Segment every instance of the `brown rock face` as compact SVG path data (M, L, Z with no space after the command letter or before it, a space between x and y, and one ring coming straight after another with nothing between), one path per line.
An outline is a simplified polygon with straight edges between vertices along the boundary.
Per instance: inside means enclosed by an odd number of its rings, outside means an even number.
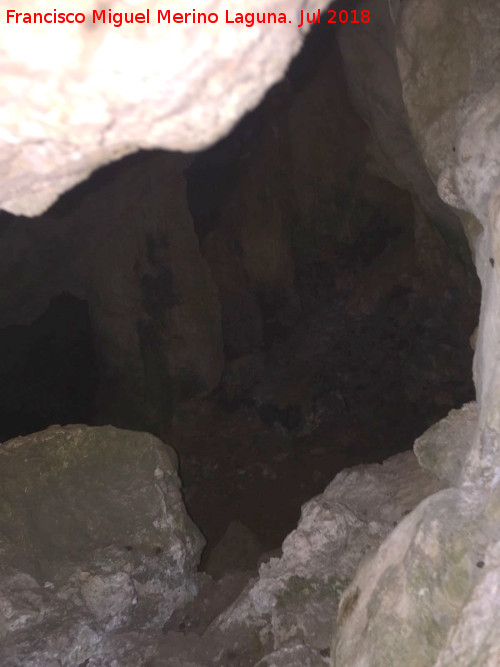
M222 367L222 342L220 328L220 308L212 277L202 256L185 200L185 185L182 172L188 160L179 156L159 153L130 158L118 171L112 167L95 176L94 180L71 193L41 219L34 221L18 221L4 231L4 259L1 270L10 293L5 292L3 326L28 322L45 308L49 297L67 291L87 300L96 348L101 380L97 397L98 413L93 419L139 428L146 423L155 430L166 420L179 400L208 391L218 384ZM22 275L21 288L40 283L42 289L11 291L7 276Z

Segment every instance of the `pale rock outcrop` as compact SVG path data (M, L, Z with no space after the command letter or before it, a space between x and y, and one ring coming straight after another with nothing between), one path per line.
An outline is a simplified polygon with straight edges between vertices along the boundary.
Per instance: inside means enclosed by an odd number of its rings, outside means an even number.
M4 666L46 667L50 665L107 664L104 656L109 655L121 665L136 665L149 654L154 643L147 634L159 629L175 610L194 596L197 588L195 570L205 540L185 513L176 472L177 461L174 451L152 435L118 430L112 427L67 426L50 428L42 432L8 441L0 449L0 663Z
M259 637L264 644L270 643L276 650L292 639L299 639L312 649L323 650L328 647L332 628L331 623L340 593L350 579L360 560L374 549L393 526L423 498L432 493L440 486L435 478L419 468L412 453L396 455L382 465L362 466L341 472L321 495L304 505L298 527L284 541L282 559L274 559L260 567L259 580L218 621L218 625L223 631L239 623L254 625L259 629Z
M140 148L166 148L174 150L196 150L208 146L227 132L243 113L258 104L266 90L283 75L290 59L299 49L307 29L298 29L299 10L316 10L327 2L290 0L285 4L272 0L256 4L247 1L224 3L217 0L207 0L196 11L219 13L219 22L208 25L192 24L189 18L185 24L157 22L157 11L167 9L161 0L112 2L106 5L105 12L151 12L151 23L115 26L111 23L92 23L92 11L104 9L91 0L75 0L69 9L86 14L86 22L80 25L7 24L2 15L0 59L3 73L0 94L3 101L0 122L2 129L0 151L1 174L0 207L13 213L32 215L41 213L63 192L86 177L96 168ZM284 24L256 24L251 27L226 23L225 13L252 12L286 12L288 22ZM44 0L26 0L22 12L50 11ZM177 2L176 11L193 12L192 2Z
M290 645L283 647L268 655L256 664L255 667L320 667L323 665L327 666L329 663L327 656L318 651L305 646L299 642L292 642Z
M332 657L332 665L378 666L407 663L419 667L434 666L443 637L460 616L460 610L478 580L485 565L484 545L479 538L487 539L486 524L491 535L492 519L497 509L489 508L491 513L485 524L482 505L455 487L429 497L402 521L372 557L363 563L341 600ZM415 452L419 463L443 481L443 485L454 485L460 481L477 424L477 406L472 402L459 410L453 410L445 419L433 426L415 442Z
M478 412L477 404L473 402L463 406L458 410L452 410L447 417L431 427L414 442L414 451L421 466L431 471L446 482L454 486L458 485L461 479L464 466L477 428Z
M498 562L500 494L499 355L498 229L500 218L500 137L499 40L500 17L495 0L434 1L393 3L397 30L397 52L404 98L414 136L442 198L458 210L474 249L476 266L484 289L474 370L479 409L476 429L473 414L453 415L417 444L417 452L424 464L435 467L456 486L428 499L398 526L371 560L362 567L341 600L341 617L332 651L332 666L344 667L412 665L416 666L473 665L477 667L497 665L500 657L498 597ZM435 452L429 445L435 438Z

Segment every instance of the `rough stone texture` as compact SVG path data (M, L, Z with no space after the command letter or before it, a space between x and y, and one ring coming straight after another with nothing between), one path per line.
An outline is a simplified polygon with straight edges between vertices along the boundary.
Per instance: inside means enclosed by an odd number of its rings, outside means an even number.
M330 664L327 656L318 651L305 646L299 642L291 642L290 645L284 647L268 655L256 664L255 667L320 667Z
M62 25L8 25L2 19L0 56L3 74L0 96L3 101L0 122L2 129L0 153L1 172L0 207L13 213L33 215L43 212L63 191L85 178L97 167L139 148L162 148L193 150L205 147L227 132L240 116L259 102L267 88L282 76L292 55L298 51L307 30L297 28L299 9L316 9L326 2L289 0L286 6L274 0L259 3L258 11L286 11L291 23L246 26L225 25L225 11L256 12L255 4L246 1L227 3L211 0L199 8L206 12L220 12L219 23L211 25L156 23L157 9L165 10L165 4L157 0L146 3L132 0L105 5L113 11L141 12L149 8L153 16L150 25L132 24L116 28L108 23L92 25L89 17L97 7L93 0L75 0L70 10L87 13L87 22L80 26ZM43 0L29 0L23 6L22 11L49 11ZM174 8L178 11L193 11L192 3L181 1Z
M500 392L498 260L498 228L500 220L500 162L500 92L498 85L500 56L498 3L493 0L429 1L391 4L396 25L397 54L405 104L416 142L444 200L457 209L474 247L476 266L484 289L474 368L479 407L478 426L473 436L468 424L468 443L464 443L463 418L454 415L434 431L436 451L432 451L430 434L425 435L425 461L436 460L442 474L458 486L428 499L398 526L373 559L365 563L342 598L338 630L332 653L332 664L338 667L416 665L494 666L500 662L500 641L494 628L499 626L498 587L500 430L498 410ZM457 465L449 466L454 455L463 463L461 476Z
M305 665L320 667L326 664L339 597L351 578L360 560L372 553L397 522L424 498L442 487L435 475L421 469L413 453L408 452L391 458L382 465L359 466L340 473L322 494L304 505L299 526L284 541L282 558L272 558L260 566L258 578L250 582L235 602L222 613L199 639L188 634L184 639L177 633L169 633L154 665L229 665L269 667L284 665Z
M447 417L434 425L415 441L414 451L421 466L429 470L453 486L457 486L461 479L464 466L477 428L478 418L478 405L474 402L465 405L459 410L452 410ZM449 444L453 442L453 448Z
M337 638L332 650L332 664L336 666L344 665L381 667L391 665L410 664L416 667L434 665L439 649L481 574L478 563L483 554L473 554L474 538L478 538L475 529L479 516L456 489L446 491L426 501L399 525L369 562L361 567L341 601L337 623Z
M246 571L239 571L231 574L226 574L216 582L208 574L200 573L198 577L198 594L193 600L174 612L163 628L163 633L180 633L200 636L206 632L212 622L230 605L235 601L255 573ZM169 642L167 637L166 645L167 651Z
M500 533L498 523L500 507L498 490L487 502L477 494L473 496L459 489L450 489L428 499L403 521L384 543L375 556L360 569L341 601L336 639L332 651L332 666L394 666L406 663L416 667L455 665L493 666L498 664L500 649L498 638L498 553ZM453 448L453 440L449 441L449 450Z
M433 176L438 180L440 194L446 201L459 209L474 245L476 266L482 284L483 294L474 369L480 412L479 429L466 470L467 480L493 489L497 481L496 467L500 464L500 428L498 424L498 398L500 394L498 356L499 325L498 312L498 226L500 217L500 169L499 154L500 90L498 86L500 57L498 4L493 0L484 0L478 5L467 0L455 3L442 0L439 4L410 2L400 11L398 53L405 100L417 140ZM452 28L447 19L449 10L454 12L455 20ZM437 30L444 36L438 43L434 38ZM443 74L448 65L454 77Z
M203 544L203 538L187 516L181 498L174 451L151 435L117 430L112 427L67 426L50 428L43 432L5 442L0 450L0 663L7 666L45 667L52 663L70 667L92 659L97 666L107 651L116 659L128 644L130 651L126 664L133 665L132 655L147 655L151 648L134 638L134 634L161 627L175 609L190 599L196 592L195 570ZM114 638L113 632L130 637L130 641Z

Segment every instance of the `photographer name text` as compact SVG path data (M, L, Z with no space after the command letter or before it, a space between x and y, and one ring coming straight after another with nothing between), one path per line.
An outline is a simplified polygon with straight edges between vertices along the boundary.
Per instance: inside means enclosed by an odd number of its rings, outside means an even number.
M92 13L59 11L55 9L47 12L25 12L7 8L2 21L8 24L108 24L116 28L132 24L148 24L152 23L165 24L217 24L221 23L248 28L263 24L294 24L299 28L317 23L343 24L347 23L360 24L370 22L370 10L322 10L310 11L300 10L292 16L286 12L241 12L230 10L222 12L201 12L194 10L190 12L181 12L168 9L154 11L147 9L141 12L120 12L109 9L93 10Z

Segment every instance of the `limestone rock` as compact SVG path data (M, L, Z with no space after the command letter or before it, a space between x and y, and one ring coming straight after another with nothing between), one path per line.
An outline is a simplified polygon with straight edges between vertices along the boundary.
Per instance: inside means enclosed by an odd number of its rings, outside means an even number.
M459 484L463 468L472 445L477 425L478 415L477 404L473 402L465 405L459 410L452 410L447 417L434 425L415 441L414 451L421 466L431 471L439 477L454 486Z
M217 636L238 636L238 646L261 647L260 651L267 656L277 651L275 658L267 657L270 665L280 665L290 649L284 647L296 645L292 652L297 660L299 655L306 661L302 664L320 665L328 651L338 600L361 559L373 552L397 521L423 498L440 488L440 483L434 476L420 468L413 454L409 452L391 458L382 465L360 466L340 473L321 495L304 505L298 527L284 540L282 559L274 558L260 566L258 579L251 583L238 599L214 623L211 630Z
M306 31L297 29L299 10L317 9L318 2L290 0L286 7L272 0L259 4L259 11L286 11L289 22L281 24L230 25L225 22L226 5L218 0L203 3L204 13L217 12L220 16L218 23L207 25L188 22L184 24L157 22L157 12L166 8L160 0L147 3L131 0L105 5L113 13L151 11L151 23L114 26L111 22L93 24L91 18L96 6L92 0L75 0L70 11L86 13L86 22L80 25L2 24L2 48L0 52L3 74L0 96L3 101L1 117L2 134L0 150L1 174L0 207L13 213L33 215L42 212L65 190L85 178L97 167L139 148L168 148L178 150L195 150L205 147L227 132L243 113L257 104L268 87L282 76L290 59L299 49ZM29 0L22 6L25 12L48 11L42 0ZM255 5L244 0L232 12L255 12ZM178 8L192 12L192 5L183 1Z
M332 665L356 667L368 664L375 666L409 664L415 667L433 666L440 641L444 640L452 620L470 592L474 570L468 551L469 543L467 532L473 525L473 520L459 491L449 490L425 502L397 527L374 556L360 568L341 601L337 623L337 638L332 648Z
M2 665L21 664L31 667L43 667L58 659L64 665L76 665L91 659L98 665L105 647L113 645L113 632L141 632L160 627L178 607L191 598L196 591L195 570L203 543L203 538L187 516L181 498L174 451L152 435L123 431L110 427L66 426L49 428L45 431L5 442L0 449L0 634L2 641L0 660Z
M205 581L200 600L196 599L184 610L177 612L167 626L168 632L151 664L155 667L192 667L237 665L241 667L322 667L329 664L330 641L339 597L351 578L360 560L372 554L397 521L409 512L424 498L442 487L434 475L420 468L412 451L391 458L382 465L360 466L341 472L321 495L304 505L299 526L284 541L282 558L273 558L261 564L258 578L252 579L238 597L204 629L196 624L197 616L206 617L217 606L209 603L214 591L217 597L225 599L238 580L222 579L214 585Z
M389 666L407 664L417 667L433 665L496 665L500 654L499 634L493 630L500 621L498 602L498 546L500 534L498 527L499 497L498 488L485 503L476 494L459 489L450 489L427 499L401 523L383 544L373 558L364 564L343 596L340 606L336 639L332 649L332 665L336 667Z
M396 25L396 50L405 103L413 135L443 200L458 210L474 251L477 270L482 283L483 297L474 366L479 408L477 428L473 429L474 418L467 407L427 433L415 448L421 461L457 486L427 499L398 526L371 560L364 563L342 598L336 637L331 653L334 667L395 667L405 663L418 667L453 665L493 666L500 662L499 634L493 630L500 622L498 605L499 481L500 428L498 402L500 394L498 342L500 329L499 318L498 262L500 207L499 126L500 92L498 86L500 56L498 3L494 1L411 0L390 5Z
M498 636L498 625L500 621L500 543L498 540L489 546L485 554L485 559L487 563L487 570L480 579L462 611L461 617L454 626L446 645L439 653L436 663L436 667L451 667L458 664L468 664L487 667L493 667L500 662L500 642ZM481 567L481 561L477 562L475 567Z
M329 665L328 657L322 652L306 647L299 642L292 642L292 643L268 655L256 664L255 667L321 667Z

